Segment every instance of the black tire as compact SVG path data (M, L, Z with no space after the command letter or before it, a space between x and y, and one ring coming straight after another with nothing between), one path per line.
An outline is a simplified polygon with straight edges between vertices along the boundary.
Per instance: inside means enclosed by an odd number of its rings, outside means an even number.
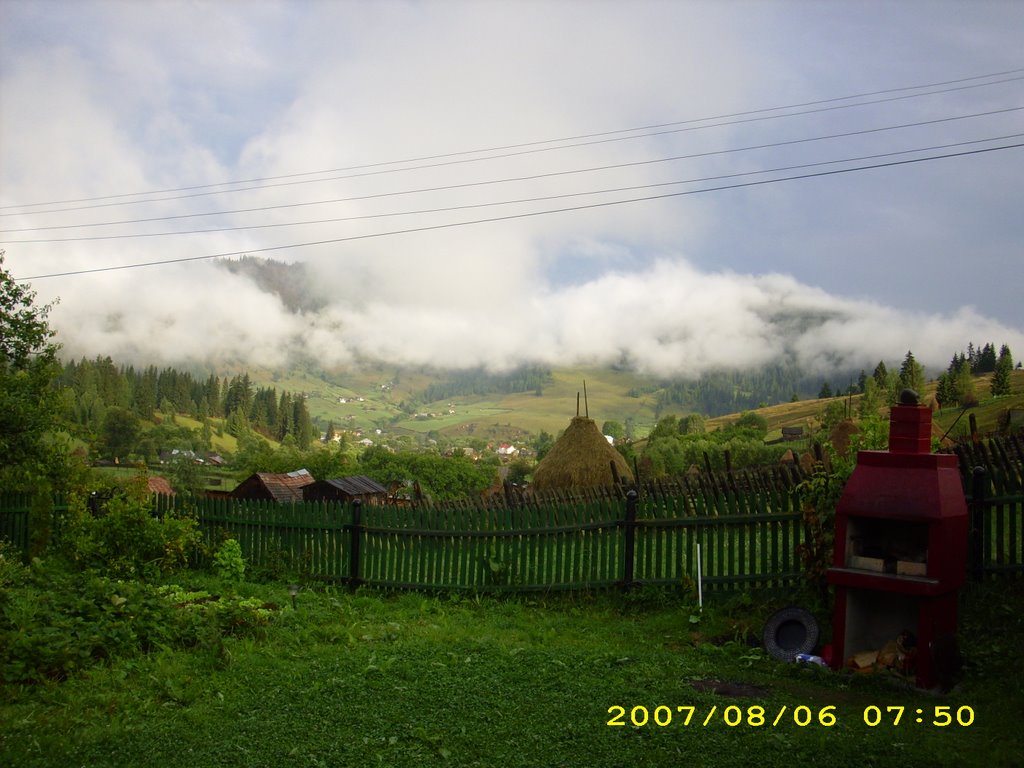
M764 627L763 636L764 647L771 657L781 661L792 662L797 654L810 654L817 645L820 630L817 621L808 611L794 606L779 611L769 618Z

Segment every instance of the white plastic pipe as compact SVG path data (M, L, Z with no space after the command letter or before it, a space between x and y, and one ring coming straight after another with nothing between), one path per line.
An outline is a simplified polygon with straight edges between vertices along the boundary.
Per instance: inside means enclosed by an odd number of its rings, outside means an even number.
M703 604L702 591L702 569L701 546L698 542L696 546L697 562L697 579L698 593L699 607L702 611Z

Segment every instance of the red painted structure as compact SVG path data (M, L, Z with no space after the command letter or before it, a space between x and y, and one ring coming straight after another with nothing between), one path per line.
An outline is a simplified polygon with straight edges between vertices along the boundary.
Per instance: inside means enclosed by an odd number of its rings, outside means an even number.
M940 682L942 649L955 648L958 590L965 581L967 564L968 513L956 456L930 453L931 411L921 405L898 405L891 408L889 451L859 451L856 466L837 506L833 565L826 576L835 589L836 599L833 620L833 667L840 670L854 654L880 649L907 630L917 636L917 650L913 668L918 687L931 688Z

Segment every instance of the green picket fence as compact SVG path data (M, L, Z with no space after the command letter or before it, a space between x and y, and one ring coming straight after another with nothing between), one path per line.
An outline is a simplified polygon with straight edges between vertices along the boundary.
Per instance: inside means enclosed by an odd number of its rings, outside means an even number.
M592 588L611 585L623 580L621 549L622 503L611 499L545 505L422 507L404 508L370 507L362 511L359 578L362 583L394 588L473 589L477 591Z
M972 518L971 563L976 578L993 577L1009 574L1024 575L1024 436L1017 435L960 445L956 451L959 458Z
M348 559L351 522L351 507L315 502L292 504L279 504L267 501L251 501L222 498L201 499L194 502L185 502L177 497L159 495L155 497L155 513L160 515L183 510L196 514L203 537L213 547L229 537L239 541L246 563L257 568L282 567L300 572L314 578L342 581L351 573Z
M0 497L0 541L8 541L27 554L30 540L30 521L32 506L32 496L27 494L7 494Z
M798 551L805 535L796 486L788 483L753 483L734 483L645 486L633 502L616 493L485 503L460 502L443 505L377 506L314 502L287 505L220 498L186 502L177 497L155 496L155 515L185 509L196 515L204 537L212 546L229 537L239 540L247 563L256 568L278 568L320 580L401 589L503 591L592 589L627 584L692 584L700 577L706 590L783 589L798 584L803 575ZM980 492L970 496L973 519L982 521L971 543L975 577L1024 574L1022 511L1024 496L1012 487L1014 476L990 476ZM0 499L0 535L27 551L31 533L31 498L4 495ZM60 504L53 515L52 535L59 536Z

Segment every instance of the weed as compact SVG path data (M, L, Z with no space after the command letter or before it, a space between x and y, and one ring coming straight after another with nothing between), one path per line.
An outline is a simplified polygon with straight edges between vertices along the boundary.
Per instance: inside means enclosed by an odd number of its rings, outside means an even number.
M219 546L214 555L213 563L215 570L220 577L231 582L239 582L244 579L245 571L245 565L240 544L236 539L228 539Z

